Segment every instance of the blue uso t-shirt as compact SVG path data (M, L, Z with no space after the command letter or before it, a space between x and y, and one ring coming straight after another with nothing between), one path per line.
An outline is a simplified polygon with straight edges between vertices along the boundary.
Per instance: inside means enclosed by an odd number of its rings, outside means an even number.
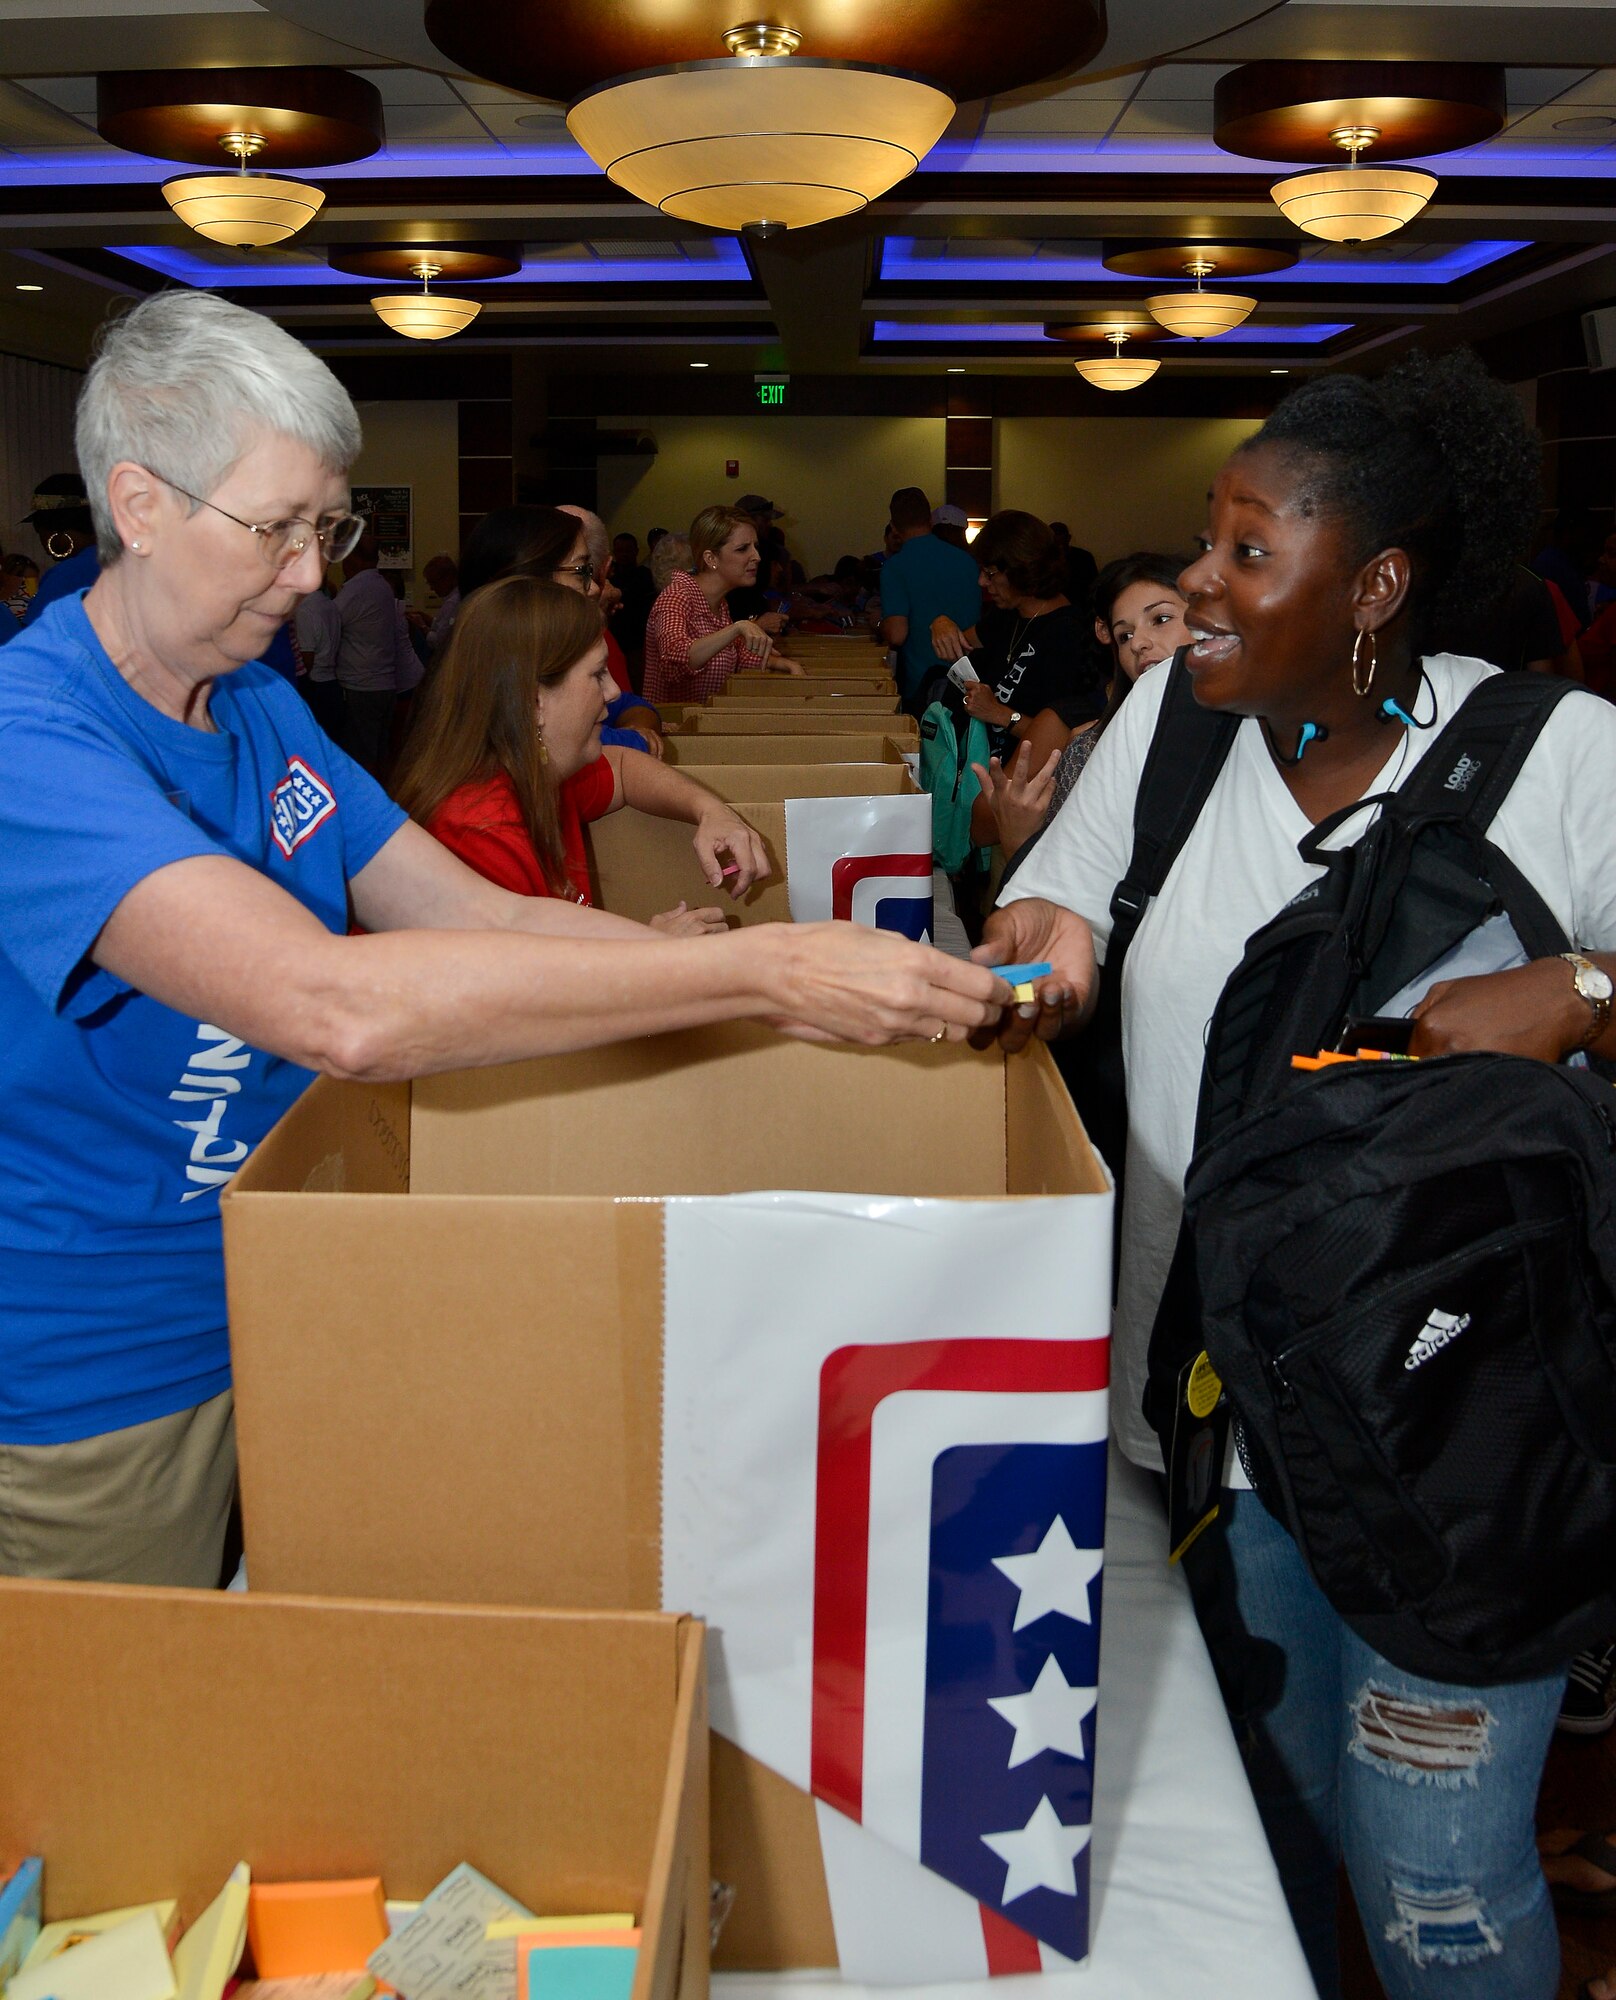
M126 892L158 868L196 855L229 855L270 877L337 934L348 929L347 885L405 820L373 780L324 736L300 696L264 664L249 664L214 683L209 712L217 734L188 728L149 705L118 675L75 594L52 607L0 655L0 1321L0 1443L60 1443L168 1415L220 1393L230 1382L218 1191L310 1081L310 1072L147 998L89 961L94 940ZM200 934L211 918L200 900L193 915Z

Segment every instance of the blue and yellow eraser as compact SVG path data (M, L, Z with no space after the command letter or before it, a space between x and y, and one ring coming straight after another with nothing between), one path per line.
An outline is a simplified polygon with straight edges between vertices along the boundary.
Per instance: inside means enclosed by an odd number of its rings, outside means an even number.
M1037 963L1013 964L990 967L991 971L1014 989L1014 997L1017 1002L1029 1002L1034 999L1033 982L1052 973L1053 968L1049 962Z

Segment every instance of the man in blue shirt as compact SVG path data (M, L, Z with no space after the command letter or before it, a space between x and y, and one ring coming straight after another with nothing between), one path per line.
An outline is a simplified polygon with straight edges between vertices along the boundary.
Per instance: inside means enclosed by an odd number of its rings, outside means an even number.
M981 596L978 568L972 556L933 535L930 501L918 487L896 491L891 502L892 523L901 544L881 569L882 638L899 653L899 683L905 709L918 716L923 710L931 683L946 669L933 650L930 633L933 620L945 614L966 630L979 616Z

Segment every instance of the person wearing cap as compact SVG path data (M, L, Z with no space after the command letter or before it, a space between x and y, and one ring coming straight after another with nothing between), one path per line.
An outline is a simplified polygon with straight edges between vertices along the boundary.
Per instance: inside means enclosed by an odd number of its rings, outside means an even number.
M933 535L938 539L964 552L968 549L967 532L970 520L964 509L952 503L945 503L932 510L931 525Z
M60 599L11 644L0 680L0 755L14 781L0 792L0 1561L0 1573L216 1587L236 1478L219 1191L318 1072L375 1082L514 1061L733 1019L859 1043L965 1036L995 1022L1011 991L993 975L891 934L846 923L756 925L710 937L673 938L561 898L521 897L482 879L406 815L319 727L308 705L260 659L295 607L359 539L347 481L362 438L351 397L317 355L269 320L202 289L150 295L105 330L79 400L75 433L103 567L89 591ZM308 1272L285 1269L285 1303L318 1347L341 1353L341 1298L308 1294Z
M883 641L898 651L899 683L905 709L917 716L923 713L932 683L947 669L931 645L931 626L938 617L950 618L964 629L974 626L981 607L979 568L970 554L933 533L931 505L921 488L900 488L891 498L891 521L900 539L897 552L889 557L880 574Z

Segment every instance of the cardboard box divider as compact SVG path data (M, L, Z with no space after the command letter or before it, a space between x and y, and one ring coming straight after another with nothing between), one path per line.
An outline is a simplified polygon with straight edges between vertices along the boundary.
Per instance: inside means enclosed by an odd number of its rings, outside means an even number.
M893 736L837 731L810 735L782 732L754 735L707 732L668 737L667 760L700 776L700 767L725 764L766 765L773 764L904 763L904 748Z
M799 678L773 673L734 676L711 700L743 700L785 698L816 699L860 694L897 696L897 686L892 676L882 671L861 674L843 673L805 675Z
M248 1559L255 1587L374 1597L650 1608L660 1605L662 1204L656 1197L773 1187L964 1199L1104 1192L1107 1184L1045 1049L1007 1061L946 1045L859 1052L793 1043L747 1023L511 1066L385 1086L318 1080L265 1140L222 1196ZM754 1967L834 1965L835 1949L812 1799L732 1746L715 1738L713 1874L739 1891L719 1962ZM292 1272L306 1301L329 1272L333 1336L317 1341L287 1295ZM49 1676L51 1652L36 1650L31 1675ZM129 1894L162 1886L142 1875Z
M371 1602L2 1580L0 1584L0 1846L43 1855L47 1919L175 1896L189 1926L243 1858L261 1881L381 1877L390 1896L416 1900L467 1859L539 1914L633 1908L644 1931L632 2000L701 2000L707 1990L709 1882L705 1633L699 1622L647 1612L555 1612L488 1604Z
M890 762L772 764L685 766L689 774L749 817L749 802L779 802L798 797L900 795L917 789L905 763L896 759Z
M686 714L706 715L725 713L794 712L812 716L821 716L848 713L891 715L900 711L896 689L822 693L816 688L810 689L806 683L795 683L800 692L781 694L772 688L759 695L719 693L700 708Z
M903 747L918 748L919 726L912 716L854 697L846 703L824 704L825 712L809 704L791 708L753 702L741 710L700 710L689 714L679 735L732 734L758 735L792 733L808 736L840 733L889 735Z

